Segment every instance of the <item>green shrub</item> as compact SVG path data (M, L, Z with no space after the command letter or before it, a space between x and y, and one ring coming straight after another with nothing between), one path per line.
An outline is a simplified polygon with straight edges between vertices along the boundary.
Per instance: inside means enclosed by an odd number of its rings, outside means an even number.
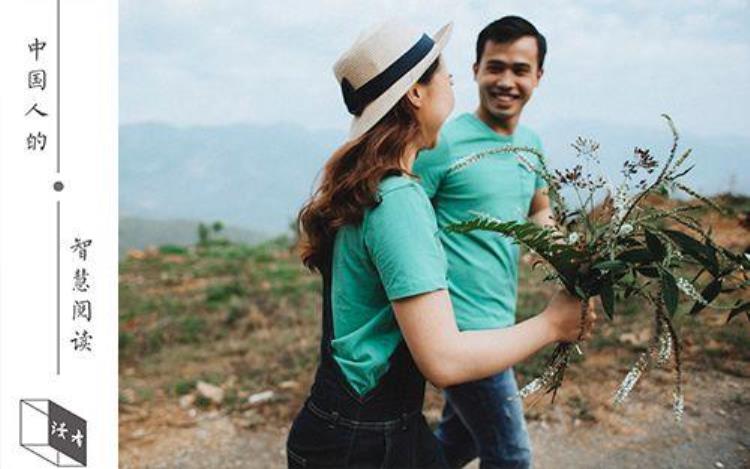
M234 296L241 296L245 294L245 290L239 282L235 281L227 284L210 285L206 290L206 303L222 303Z
M159 247L159 253L167 255L182 255L188 252L187 248L183 246L169 244L167 245L163 245Z
M204 319L191 315L182 320L180 325L181 331L179 341L183 343L190 343L199 342L201 333L205 330L206 323Z
M125 331L119 331L119 348L120 352L124 352L126 350L130 347L134 340L134 336L132 333Z
M181 380L174 384L174 393L178 396L182 396L188 394L194 390L196 386L196 380Z

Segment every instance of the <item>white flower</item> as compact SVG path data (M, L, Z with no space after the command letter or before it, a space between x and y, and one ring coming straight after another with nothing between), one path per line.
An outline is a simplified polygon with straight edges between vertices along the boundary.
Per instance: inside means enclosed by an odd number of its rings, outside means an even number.
M518 393L519 397L523 399L539 391L544 385L544 381L541 376L533 380L522 388Z
M669 333L662 333L658 340L659 344L659 348L658 355L656 362L658 366L662 366L668 361L671 356L673 347L672 339Z
M630 204L629 187L624 180L615 190L614 194L612 195L613 201L614 213L612 221L615 225L623 220L628 210Z
M580 236L577 232L573 232L571 233L570 233L567 240L567 244L571 245L577 243L580 238Z
M684 414L684 396L680 390L673 392L673 411L677 422L681 422Z
M637 363L633 366L620 385L614 397L614 404L617 405L622 404L628 396L635 385L641 376L646 366L647 362L643 356L642 356Z
M677 287L690 298L706 306L708 303L695 288L693 284L689 281L681 277L677 279Z
M632 233L634 229L632 225L630 224L624 223L620 228L618 232L617 236L626 236Z

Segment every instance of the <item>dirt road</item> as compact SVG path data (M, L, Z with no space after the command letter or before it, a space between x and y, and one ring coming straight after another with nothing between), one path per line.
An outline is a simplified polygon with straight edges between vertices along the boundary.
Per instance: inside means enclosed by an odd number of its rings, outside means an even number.
M602 385L584 389L571 385L564 389L560 397L567 405L538 404L528 411L536 468L750 468L750 379L712 371L690 374L686 389L685 417L681 424L675 423L669 404L669 379L663 378L661 384L645 384L635 390L625 408L612 408L607 399L599 401L588 398L598 387L600 396ZM285 467L284 444L286 428L269 428L253 431L240 429L227 415L208 412L176 421L166 428L149 430L134 425L121 435L120 468L186 469L273 468ZM434 420L437 414L434 409L427 416ZM178 407L170 412L186 413ZM476 461L468 467L478 468Z

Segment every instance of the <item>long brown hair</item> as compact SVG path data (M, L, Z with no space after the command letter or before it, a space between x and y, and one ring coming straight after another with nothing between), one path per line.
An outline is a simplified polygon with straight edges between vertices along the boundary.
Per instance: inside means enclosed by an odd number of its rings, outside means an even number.
M331 243L338 229L345 225L361 223L366 209L377 205L377 190L382 179L389 175L405 173L402 161L408 146L417 141L421 133L415 110L405 95L378 123L360 137L339 147L328 160L323 169L321 183L313 195L300 210L297 225L299 232L298 251L305 266L312 270L320 270L325 260L327 242ZM440 63L437 58L417 81L421 84L429 84Z

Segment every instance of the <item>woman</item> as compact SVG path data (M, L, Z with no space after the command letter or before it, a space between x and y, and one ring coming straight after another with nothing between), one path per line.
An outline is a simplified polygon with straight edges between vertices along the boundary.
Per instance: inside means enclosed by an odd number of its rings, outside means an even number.
M580 301L565 293L558 293L542 314L507 329L458 332L446 284L446 262L437 235L436 221L429 200L410 172L418 150L435 146L440 126L453 109L452 80L439 56L450 34L451 24L444 27L432 38L399 24L386 23L362 35L334 66L348 110L354 115L349 139L326 163L320 187L300 212L301 255L305 265L322 273L324 288L321 358L311 393L293 424L286 444L289 467L447 467L444 457L422 414L425 378L440 387L483 378L516 364L550 343L588 337L594 312L588 313L585 331L580 330Z

